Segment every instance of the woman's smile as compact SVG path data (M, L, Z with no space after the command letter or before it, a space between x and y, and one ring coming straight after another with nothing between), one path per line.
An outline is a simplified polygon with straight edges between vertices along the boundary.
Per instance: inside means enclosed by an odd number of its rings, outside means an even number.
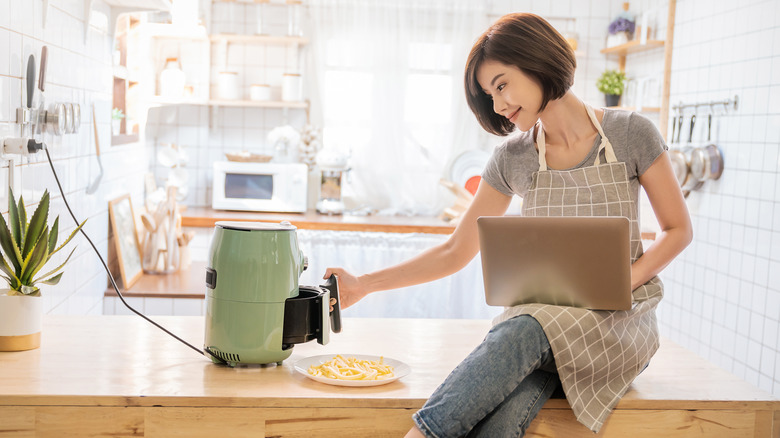
M512 113L508 116L506 117L508 118L510 122L515 123L517 117L519 113L522 108L518 108L517 110Z

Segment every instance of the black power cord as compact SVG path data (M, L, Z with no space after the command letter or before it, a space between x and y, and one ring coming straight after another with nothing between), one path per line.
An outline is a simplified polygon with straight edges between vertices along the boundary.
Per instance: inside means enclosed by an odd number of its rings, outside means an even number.
M209 352L210 357L206 355L206 353L182 339L130 306L125 300L120 291L107 265L95 245L86 233L82 227L80 231L90 244L100 260L109 278L112 285L123 304L130 310L177 340L181 342L197 352L209 358L213 357L218 357ZM68 203L53 165L48 149L44 147L46 155L56 182L66 207L78 227L79 222Z

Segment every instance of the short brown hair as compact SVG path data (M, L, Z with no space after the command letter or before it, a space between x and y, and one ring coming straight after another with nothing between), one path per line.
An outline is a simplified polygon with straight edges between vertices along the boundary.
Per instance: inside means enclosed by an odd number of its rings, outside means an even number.
M512 13L500 18L478 38L469 55L465 70L465 86L467 102L483 128L494 135L507 135L513 131L515 127L508 119L494 112L491 96L486 95L476 78L478 68L486 61L490 60L517 67L539 84L542 89L542 104L538 111L544 110L549 101L563 97L573 84L576 60L572 49L565 39L544 19L536 15L528 13Z

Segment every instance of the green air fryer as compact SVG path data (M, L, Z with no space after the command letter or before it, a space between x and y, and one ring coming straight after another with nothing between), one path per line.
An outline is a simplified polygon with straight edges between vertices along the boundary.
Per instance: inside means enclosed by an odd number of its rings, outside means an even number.
M286 221L279 223L243 222L217 222L210 246L206 274L207 291L204 350L211 356L213 362L226 364L232 367L241 364L279 364L291 355L293 345L315 339L323 345L328 343L330 331L340 332L340 304L336 279L333 275L324 286L299 286L298 277L307 267L307 259L299 249L295 226ZM328 311L332 301L334 310Z

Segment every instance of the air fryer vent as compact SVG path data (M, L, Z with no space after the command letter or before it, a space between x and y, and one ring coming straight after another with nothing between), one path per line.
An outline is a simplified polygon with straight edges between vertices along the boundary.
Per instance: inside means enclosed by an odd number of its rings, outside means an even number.
M210 353L227 362L239 362L240 360L239 356L238 354L226 353L212 348L211 350L210 348Z

